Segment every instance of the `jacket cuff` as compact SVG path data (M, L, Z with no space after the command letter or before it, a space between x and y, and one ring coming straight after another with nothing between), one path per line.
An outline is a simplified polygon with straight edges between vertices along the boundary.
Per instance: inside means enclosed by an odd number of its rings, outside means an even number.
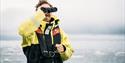
M64 52L66 51L66 48L63 44Z
M61 57L63 61L67 60L69 58L68 53L68 48L66 48L63 44L64 50L64 52L60 53Z

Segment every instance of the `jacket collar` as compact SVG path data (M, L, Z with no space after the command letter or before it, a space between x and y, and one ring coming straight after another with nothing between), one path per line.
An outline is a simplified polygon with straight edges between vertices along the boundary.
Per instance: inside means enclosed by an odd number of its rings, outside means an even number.
M40 25L41 23L41 27L39 27L43 30L45 30L47 24L52 24L52 28L56 25L58 24L55 24L56 19L57 21L57 16L56 18L53 14L52 17L53 18L55 19L51 22L41 21Z

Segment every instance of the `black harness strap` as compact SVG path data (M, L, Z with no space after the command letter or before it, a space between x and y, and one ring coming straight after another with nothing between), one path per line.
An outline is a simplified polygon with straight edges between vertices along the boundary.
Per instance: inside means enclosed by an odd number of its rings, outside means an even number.
M55 25L57 25L53 30L54 33L53 34L54 45L57 44L61 44L61 37L60 30L58 25L59 19L56 19L55 21Z
M58 26L54 28L52 32L53 32L53 43L54 41L53 47L53 51L57 51L57 47L56 49L55 46L56 44L60 44L61 42L61 37L60 33L59 26Z
M51 37L51 27L52 27L52 24L46 24L46 27L44 31L44 33L46 33L47 30L48 30L48 34L44 34L45 37L45 42L46 42L47 49L48 51L52 51L52 37ZM48 28L48 27L50 27ZM50 29L49 28L50 28Z
M53 33L54 35L53 34L54 46L56 44L60 44L61 42L61 36L59 26L58 26L53 29Z
M40 46L41 52L46 51L47 51L47 47L44 39L44 35L36 32L37 37L40 44ZM40 28L38 29L42 30ZM41 32L42 32L43 31L41 31Z

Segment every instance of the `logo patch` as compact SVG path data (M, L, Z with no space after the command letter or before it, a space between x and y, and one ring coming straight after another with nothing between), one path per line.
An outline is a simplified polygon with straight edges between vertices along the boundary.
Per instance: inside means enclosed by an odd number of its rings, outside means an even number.
M59 28L55 28L54 30L53 28L52 34L53 32L53 36L54 36L60 33L60 29Z

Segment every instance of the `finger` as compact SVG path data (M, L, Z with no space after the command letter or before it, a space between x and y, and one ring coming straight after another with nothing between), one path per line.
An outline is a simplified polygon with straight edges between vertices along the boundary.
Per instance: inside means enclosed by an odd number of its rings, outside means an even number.
M59 47L57 47L58 52L63 52L64 50L63 46L61 45L63 44L59 44Z
M60 47L60 44L56 44L55 47Z
M63 52L65 50L61 49L57 49L59 53Z

